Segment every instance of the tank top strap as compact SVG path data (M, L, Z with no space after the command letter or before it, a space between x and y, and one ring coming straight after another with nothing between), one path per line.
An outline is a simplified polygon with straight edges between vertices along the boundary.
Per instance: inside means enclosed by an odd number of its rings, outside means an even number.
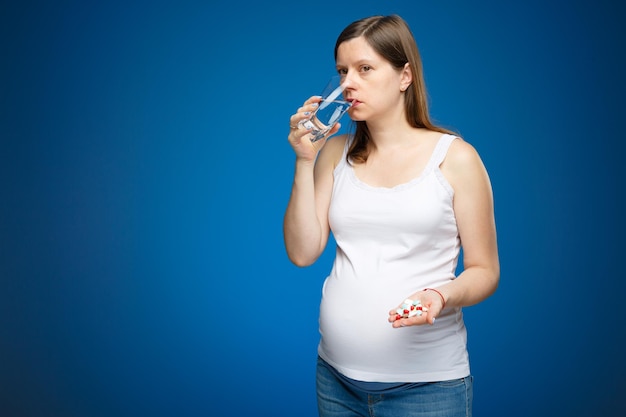
M448 150L451 144L457 137L453 135L449 134L443 134L438 141L433 152L425 170L427 173L439 167L445 158Z

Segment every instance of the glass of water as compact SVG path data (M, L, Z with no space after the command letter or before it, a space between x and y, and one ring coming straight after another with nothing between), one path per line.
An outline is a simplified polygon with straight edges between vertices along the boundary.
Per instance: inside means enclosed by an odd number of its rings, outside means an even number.
M324 137L340 119L351 106L351 102L345 100L342 94L345 87L341 83L341 77L338 75L332 77L326 87L321 93L322 100L317 108L311 115L309 119L302 120L300 124L311 131L312 136L311 141L316 142Z

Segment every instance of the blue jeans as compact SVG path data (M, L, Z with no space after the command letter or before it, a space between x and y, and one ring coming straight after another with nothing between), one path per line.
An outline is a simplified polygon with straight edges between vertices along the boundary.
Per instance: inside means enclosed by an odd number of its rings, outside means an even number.
M472 417L473 381L473 376L447 381L423 383L408 389L386 394L370 394L360 391L348 386L335 376L329 369L322 365L318 359L316 382L317 387L318 409L320 417L466 417Z

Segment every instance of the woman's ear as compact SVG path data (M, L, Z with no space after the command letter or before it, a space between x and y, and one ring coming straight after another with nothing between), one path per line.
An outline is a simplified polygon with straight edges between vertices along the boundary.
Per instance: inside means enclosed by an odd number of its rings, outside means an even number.
M409 87L413 81L413 77L411 69L410 64L407 62L402 70L401 74L400 83L400 88L402 92L406 91Z

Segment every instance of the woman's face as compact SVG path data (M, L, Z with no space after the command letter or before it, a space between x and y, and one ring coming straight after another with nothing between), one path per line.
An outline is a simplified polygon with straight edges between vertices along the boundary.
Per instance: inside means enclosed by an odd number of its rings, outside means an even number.
M341 43L337 50L336 67L345 84L344 97L353 103L349 110L349 114L352 120L372 122L386 117L398 111L403 112L404 106L402 91L406 88L403 79L403 71L399 71L373 49L363 37L358 37Z

